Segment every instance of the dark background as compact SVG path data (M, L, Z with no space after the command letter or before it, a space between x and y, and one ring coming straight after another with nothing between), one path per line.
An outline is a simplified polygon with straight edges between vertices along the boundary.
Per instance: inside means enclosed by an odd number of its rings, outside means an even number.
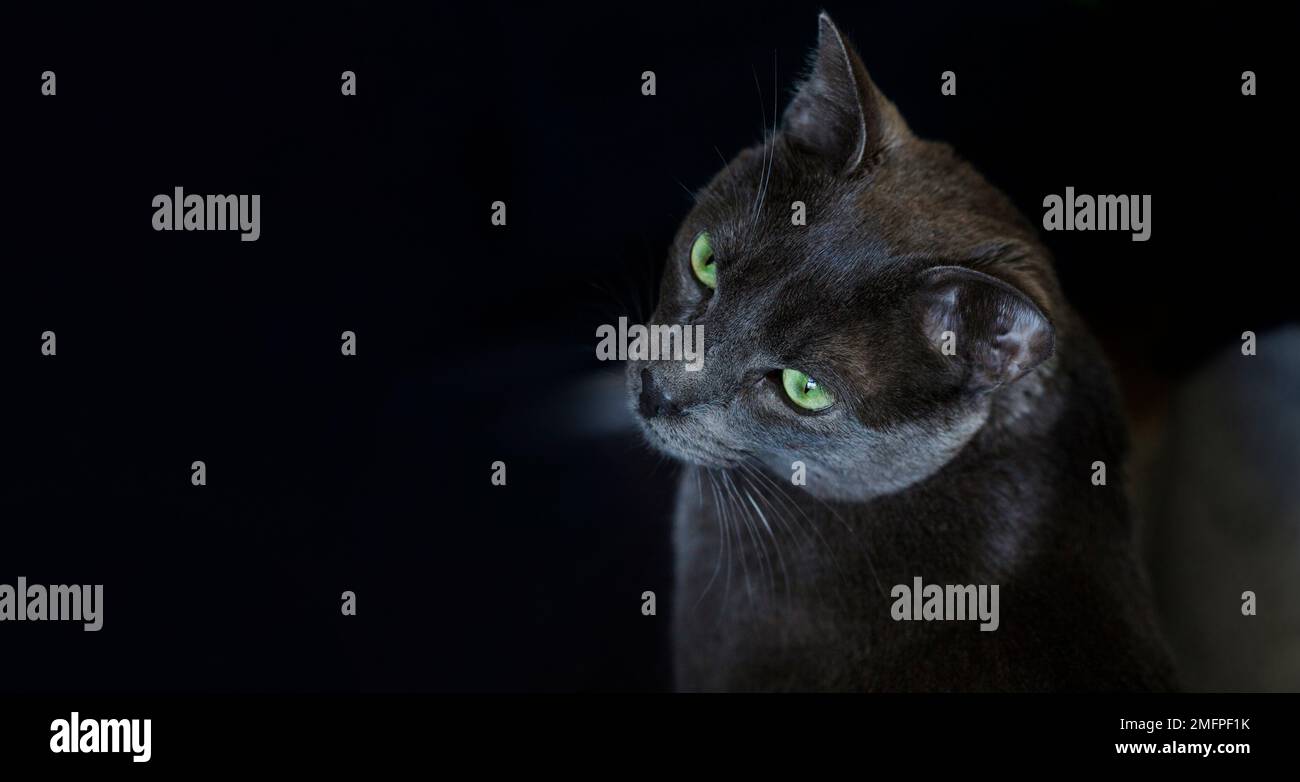
M5 18L0 94L5 132L3 277L0 288L0 582L105 584L105 629L86 634L77 623L0 624L0 691L622 690L666 688L671 569L668 520L674 470L617 421L616 368L594 360L595 326L648 311L664 250L696 187L772 122L815 39L818 4L662 3L541 7L479 3L390 12L317 6L287 12L173 5L123 16L52 7ZM1169 390L1215 351L1295 317L1290 231L1296 206L1292 115L1295 14L1237 3L825 3L918 135L948 141L1038 222L1046 193L1152 193L1152 239L1136 244L1124 233L1048 233L1067 292L1103 340L1119 370L1137 422L1157 415ZM261 193L262 239L242 244L235 233L152 231L150 199L182 185L188 193ZM508 227L490 226L490 203L508 202ZM340 96L341 71L358 73L358 97ZM341 591L358 593L358 617L340 616ZM340 356L341 331L357 332L359 356ZM658 592L659 616L642 617L640 593ZM57 331L58 356L40 356L40 333ZM207 462L208 486L190 486L190 462ZM40 96L40 72L57 72L57 97ZM489 485L492 461L508 463L508 486ZM940 96L942 71L958 73L958 96ZM1259 95L1242 97L1240 73L1257 72ZM658 95L641 95L641 71L657 72Z

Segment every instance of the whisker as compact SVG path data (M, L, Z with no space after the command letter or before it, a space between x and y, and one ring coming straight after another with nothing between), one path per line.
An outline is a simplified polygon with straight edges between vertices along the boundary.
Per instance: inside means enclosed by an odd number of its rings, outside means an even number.
M812 519L798 502L792 497L788 495L782 485L768 474L760 464L754 462L748 466L752 473L771 487L773 492L777 497L803 517L807 527L817 538L813 541L805 532L803 540L812 542L819 542L831 559L832 566L841 581L847 581L847 574L842 566L835 550L826 539L816 521ZM810 494L803 491L802 495L817 499Z
M714 497L714 501L720 528L725 531L724 546L726 565L726 576L723 599L716 622L720 624L729 604L730 585L733 567L732 560L731 530L714 471L707 468Z
M776 137L776 108L778 96L777 61L777 53L774 49L774 119L772 131L768 134L765 126L764 131L766 136L765 141L771 151L767 158L767 169L760 181L760 190L756 217L760 214L768 190L770 186L776 151L775 147Z
M729 502L735 502L735 509L739 511L737 515L738 520L743 523L744 530L757 547L759 542L752 528L751 521L747 515L743 515L744 507L736 495L728 472L724 470L720 472L722 485L729 494ZM746 551L743 547L743 542L738 534L738 541L740 545L738 553L746 579L746 587L752 605L754 596L753 583L749 580ZM758 562L760 569L759 577L762 575L762 558ZM736 528L740 530L740 524Z
M690 190L687 186L678 179L674 178L674 183L675 181L687 195L690 200L693 205L696 200L696 196L694 192Z
M806 491L800 493L820 505L849 532L851 538L855 540L866 559L869 570L882 596L886 596L887 592L880 580L872 559L868 544L864 542L853 527L828 503L810 492Z
M751 209L751 224L757 217L761 204L760 197L762 192L763 178L762 172L766 169L768 147L766 143L767 129L766 113L762 90L756 70L752 68L756 89L760 104L761 124L764 141L761 161L759 186L755 194L755 201Z
M745 494L750 503L758 514L772 541L782 572L782 581L786 594L788 607L790 595L790 577L788 568L781 550L781 546L772 527L767 520L766 516L756 502L750 489L757 489L749 478L742 471L741 475L746 484ZM761 498L762 491L758 490Z
M728 177L728 187L733 201L738 202L742 201L740 189L738 182L732 177ZM730 162L725 158L718 147L714 144L713 148L722 163L723 170L725 170L730 166Z
M738 501L753 532L753 536L760 546L760 565L765 565L767 570L769 583L773 596L776 590L775 575L775 569L771 556L768 552L766 543L759 534L758 523L754 521L742 496L744 489L736 484L733 476L731 480ZM767 522L763 518L763 525L767 527ZM769 537L772 531L768 526ZM773 538L774 547L775 549L775 539Z
M791 525L778 511L780 510L772 501L763 490L763 485L752 483L753 478L761 479L765 478L761 471L747 463L742 463L738 466L749 475L751 483L759 492L759 497L764 500L772 511L774 516L782 525L788 535L798 543L800 539L799 534L803 531ZM787 499L777 490L778 497L783 500ZM803 509L794 506L801 514ZM802 535L803 540L807 539L807 535Z
M719 524L719 547L717 556L715 560L715 566L709 580L694 604L693 610L698 609L699 605L709 592L721 570L723 546L722 539L723 529L721 524ZM700 468L695 471L695 476L697 487L699 491L699 501L701 508L703 505L702 484L699 475L706 468Z

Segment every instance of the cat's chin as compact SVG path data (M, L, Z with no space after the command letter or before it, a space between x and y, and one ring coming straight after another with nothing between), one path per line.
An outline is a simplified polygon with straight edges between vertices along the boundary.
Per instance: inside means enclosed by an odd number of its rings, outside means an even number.
M720 468L724 469L737 467L745 463L745 455L741 453L733 453L720 446L712 447L699 437L694 437L677 425L663 425L638 417L640 426L649 444L660 452L676 460L690 465L707 468Z

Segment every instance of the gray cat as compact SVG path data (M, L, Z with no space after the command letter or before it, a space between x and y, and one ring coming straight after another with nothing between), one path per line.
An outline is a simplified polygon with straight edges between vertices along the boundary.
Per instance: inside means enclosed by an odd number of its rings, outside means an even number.
M653 324L703 325L706 350L699 372L670 359L628 362L628 387L642 430L654 446L685 463L675 525L677 579L674 612L677 687L684 690L1160 690L1173 686L1168 656L1154 628L1147 587L1136 563L1124 476L1127 434L1113 382L1099 350L1062 296L1048 252L1007 199L943 144L919 140L871 82L856 52L824 14L811 68L768 143L741 152L702 190L673 243ZM999 585L999 623L991 632L970 621L902 621L895 587L918 579L933 585ZM795 201L806 206L806 225L792 224ZM1097 461L1105 463L1105 484L1095 484Z

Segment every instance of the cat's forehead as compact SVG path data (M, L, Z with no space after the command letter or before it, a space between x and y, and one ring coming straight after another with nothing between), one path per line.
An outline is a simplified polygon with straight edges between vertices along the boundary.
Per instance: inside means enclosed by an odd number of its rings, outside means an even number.
M717 178L705 192L684 227L683 239L690 243L698 233L708 231L722 274L751 285L786 284L801 277L832 292L870 280L871 276L895 263L896 251L878 222L878 216L862 205L860 192L853 186L813 171L803 171L789 161L773 161L760 152L746 151L729 167L730 175Z
M1003 238L1023 238L1023 227L1005 199L945 146L918 141L866 178L848 179L834 175L781 143L779 138L743 151L709 184L698 207L697 222L704 223L720 245L733 249L738 263L760 266L802 259L815 273L837 275L842 283L894 270L922 257L949 263L979 254L982 248Z

